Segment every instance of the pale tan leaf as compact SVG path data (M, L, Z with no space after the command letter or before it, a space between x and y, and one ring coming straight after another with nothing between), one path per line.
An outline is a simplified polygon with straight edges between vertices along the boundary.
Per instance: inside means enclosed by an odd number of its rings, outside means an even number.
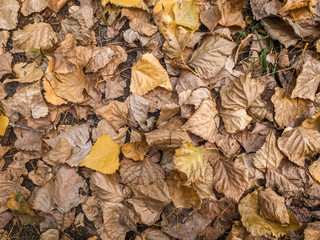
M202 149L195 147L194 147L192 143L184 143L180 148L176 149L174 157L175 170L176 169L185 174L187 178L187 182L190 183L198 182L198 181L202 182L204 181L205 173L205 163L203 159L203 153Z
M19 3L15 0L1 0L0 3L0 28L2 28L8 30L14 29L16 27L18 20L18 11L20 7Z
M128 115L129 123L133 126L141 125L146 121L150 104L149 101L140 96L133 94L131 94L126 100L129 110Z
M103 117L112 125L114 129L119 130L122 126L126 125L128 121L128 117L127 117L129 109L128 110L128 106L125 102L113 101L111 103L97 110L96 112Z
M0 78L6 74L10 73L12 72L12 68L11 65L13 57L12 57L11 53L7 52L0 55Z
M64 164L69 157L72 153L73 148L72 146L67 139L62 137L62 138L59 139L54 148L49 151L46 156L43 157L43 160L47 163L53 166L60 164Z
M216 108L216 102L210 99L207 99L202 102L200 106L187 122L183 125L181 129L183 130L192 132L192 133L197 135L210 142L214 142L216 137L217 132L217 128L218 128L220 124L220 120L218 116L218 112Z
M305 240L318 240L320 235L320 222L318 221L310 223L309 222L305 230L304 231Z
M227 197L235 202L239 201L242 195L247 188L249 179L248 176L248 170L246 166L239 162L234 162L221 156L217 156L214 152L216 150L204 150L204 157L209 161L212 166L213 170L213 185L216 190L221 193L225 194Z
M92 53L92 57L86 66L86 73L91 72L96 72L100 69L106 66L111 60L113 55L114 55L114 51L111 48L107 47L99 47L95 49L94 49Z
M21 11L21 13L25 16L27 16L35 12L40 12L45 9L48 5L48 4L47 0L27 0L22 2Z
M14 128L14 132L17 138L14 145L15 147L16 148L20 150L31 151L41 151L42 146L42 142L41 133L36 132L19 128Z
M43 48L52 47L56 41L56 35L52 28L49 24L41 22L40 23L30 24L25 26L23 29L15 31L12 36L13 46L12 52L16 53L19 52L30 52L28 51L34 48L37 49Z
M5 83L17 81L17 82L26 83L30 83L41 79L43 75L43 71L41 69L37 68L37 66L36 62L34 62L29 64L23 63L18 63L14 65L13 69L15 73L18 78L16 79L7 79L3 82Z
M29 172L28 175L29 179L34 183L39 186L41 186L43 185L51 179L53 175L52 173L52 169L42 161L38 161L37 164L37 169Z
M272 168L277 168L282 160L284 156L277 146L277 141L273 131L270 131L264 143L260 149L256 152L253 162L255 167L259 170L265 173L267 169Z
M170 237L165 234L159 230L151 228L149 228L145 230L141 233L143 238L142 237L141 240L143 239L154 240L170 240ZM140 239L136 239L136 240L140 240Z
M167 73L158 60L151 54L144 54L141 60L135 64L132 68L132 75L130 87L131 92L141 96L147 93L156 87L161 85L166 84L165 88L172 91L171 84Z
M202 77L206 79L213 77L224 68L227 57L231 55L232 51L236 44L223 38L218 36L211 36L206 39L197 49L192 56L189 62L191 66L195 68L196 72Z
M249 194L240 201L238 207L241 217L241 221L243 225L247 230L249 232L254 236L261 236L270 237L272 236L279 237L291 231L299 229L300 225L298 221L289 213L289 217L290 225L286 226L283 226L279 223L275 221L271 221L262 217L259 213L261 208L258 199L258 190L253 191L255 192Z
M292 92L291 97L293 98L297 98L297 97L305 99L309 99L313 101L315 100L315 94L317 90L320 80L320 62L316 60L308 60L304 63L302 71L299 75L296 81L297 81L296 85Z
M161 108L160 115L157 121L157 125L165 124L163 123L166 122L171 119L180 112L180 106L174 103L170 103L172 104L167 104L162 106Z
M283 128L287 126L289 126L296 125L295 121L303 116L309 109L312 105L312 102L308 100L298 99L300 98L295 98L293 99L286 95L285 89L284 89L277 87L274 94L271 99L274 105L275 109L275 117L274 117L279 126Z
M137 33L138 33L138 37L140 35L151 36L155 34L157 32L158 28L155 26L147 22L145 22L145 20L137 18L131 19L129 25L131 29Z
M301 128L301 127L291 129L287 129L283 132L282 136L278 138L278 147L290 160L298 165L304 167L305 161L309 155L314 155L320 151L320 133L314 130Z
M263 84L252 78L251 78L250 74L246 74L248 75L243 75L239 78L235 80L228 85L222 87L220 94L221 98L221 102L223 107L229 109L237 109L241 108L246 109L251 106L256 99L260 96L264 89Z
M57 12L67 3L67 0L48 0L48 7L54 11Z
M10 32L8 31L3 30L1 31L0 32L0 55L1 55L6 52L5 49L7 42L10 36Z
M122 146L124 144L126 135L127 132L125 128L120 128L118 133L107 120L103 119L104 120L99 121L97 128L93 129L92 134L92 139L95 141L101 136L106 134L110 136L119 146Z
M265 120L263 119L268 119L269 121L273 121L273 116L274 112L273 111L273 107L270 101L268 103L260 98L257 98L251 105L247 110L251 116L252 116L261 121ZM270 105L269 103L270 102Z
M318 160L313 162L309 167L309 171L312 177L313 176L319 183L320 181L320 161L318 158Z
M251 117L247 115L247 113L245 109L239 109L235 110L231 109L224 109L220 112L224 125L225 128L228 133L234 133L238 131L240 131L246 128L246 126L250 123L252 119Z
M160 157L156 155L151 158L147 157L141 162L132 161L132 160L125 159L120 162L120 173L122 180L125 184L142 185L146 185L150 184L157 179L164 179L165 175L164 171L159 164L156 163L159 161L158 157Z
M43 232L40 236L40 240L59 240L59 230L55 229L48 229L47 231Z
M288 211L285 205L285 198L280 196L270 188L268 188L262 191L259 191L258 198L260 206L261 206L260 211L260 215L265 218L272 221L276 221L283 225L287 225L290 224Z
M89 196L86 202L81 205L82 207L82 209L89 221L93 221L99 217L100 213L100 208L99 206L97 197L93 196Z

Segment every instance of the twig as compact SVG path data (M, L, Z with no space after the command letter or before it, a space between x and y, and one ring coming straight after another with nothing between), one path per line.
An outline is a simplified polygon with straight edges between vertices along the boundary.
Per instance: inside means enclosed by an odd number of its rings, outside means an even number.
M20 128L26 130L28 130L40 133L45 133L46 131L47 130L41 129L34 129L30 127L24 126L17 124L11 123L10 121L9 125L12 127Z

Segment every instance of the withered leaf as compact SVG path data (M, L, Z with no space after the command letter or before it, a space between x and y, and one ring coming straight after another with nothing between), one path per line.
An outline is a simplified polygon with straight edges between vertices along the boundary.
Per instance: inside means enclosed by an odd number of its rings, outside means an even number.
M15 0L1 0L0 3L0 28L6 29L9 30L13 29L16 27L18 20L18 12L20 7L19 3Z
M149 146L144 137L143 141L139 142L133 142L124 144L121 148L121 150L124 156L128 158L132 159L136 161L142 161L149 150L150 147Z
M23 2L22 1L21 12L24 16L27 16L31 14L32 13L36 12L40 12L48 6L48 2L45 0L27 0Z
M305 230L304 231L305 239L312 240L317 240L319 238L320 232L320 222L318 221L310 223L309 222Z
M7 52L6 52L0 55L0 78L6 74L11 73L12 71L11 65L13 57L12 57L11 53Z
M319 182L320 182L320 161L318 158L318 160L313 162L309 167L309 171L312 176Z
M241 130L245 129L247 125L251 122L252 118L249 116L248 115L245 109L239 109L235 110L231 109L222 109L221 114L221 115L224 125L225 128L228 133L234 133Z
M26 83L30 83L41 79L43 75L43 71L41 69L37 68L37 66L36 62L34 62L29 64L23 63L18 63L14 65L13 69L18 79L7 79L3 82L5 83L17 81L17 82Z

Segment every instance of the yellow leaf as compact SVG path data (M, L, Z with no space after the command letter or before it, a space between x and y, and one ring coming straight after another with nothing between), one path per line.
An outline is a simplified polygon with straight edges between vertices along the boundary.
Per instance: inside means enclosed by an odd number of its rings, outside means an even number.
M149 146L145 140L146 139L142 140L144 141L138 142L127 143L122 146L121 150L124 156L128 158L132 159L136 161L142 161L149 150Z
M131 92L141 96L158 86L165 86L166 89L171 91L173 90L170 82L168 74L157 59L150 53L143 55L141 60L135 64L132 68L132 77L130 87Z
M58 105L67 104L68 102L61 98L56 95L51 85L50 84L49 80L46 77L47 77L52 76L52 73L47 73L47 74L43 82L43 87L45 91L45 93L44 95L46 100L50 103L54 105Z
M187 181L190 183L195 182L204 181L205 171L205 166L203 158L203 150L199 148L195 147L194 147L192 143L184 143L180 148L176 150L174 157L174 159L175 169L176 169L183 173L187 175Z
M111 3L117 5L125 7L134 7L143 9L148 11L148 7L144 4L143 0L101 0L102 5L105 6L106 6L107 3Z
M9 123L9 118L6 116L0 116L0 136L3 136L5 133L7 127Z
M197 0L189 0L181 2L176 2L173 8L174 16L175 14L175 21L177 24L195 31L200 26L199 15L199 8L197 4Z
M102 173L107 174L113 174L119 167L119 157L120 149L119 145L115 142L114 142L112 138L106 134L98 138L98 139L92 148L91 151L84 159L79 165L80 166L84 166Z

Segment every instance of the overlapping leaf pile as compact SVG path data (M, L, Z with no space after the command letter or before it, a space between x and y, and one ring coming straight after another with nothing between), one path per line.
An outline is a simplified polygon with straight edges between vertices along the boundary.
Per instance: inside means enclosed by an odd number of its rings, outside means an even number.
M318 239L320 233L319 208L320 202L320 149L320 59L319 51L320 3L310 0L290 0L284 1L246 0L81 0L77 1L29 0L21 2L14 0L0 0L0 98L1 104L0 133L2 137L0 149L0 229L2 236L11 236L6 226L14 216L23 225L38 223L42 239L76 239L69 234L76 229L87 229L87 235L80 239L219 239L278 239L285 236L295 239Z

